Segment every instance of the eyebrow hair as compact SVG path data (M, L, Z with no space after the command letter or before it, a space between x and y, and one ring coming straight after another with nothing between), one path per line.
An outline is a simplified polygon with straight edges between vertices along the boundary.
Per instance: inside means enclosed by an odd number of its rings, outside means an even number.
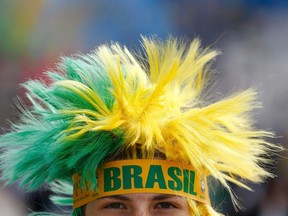
M121 195L111 195L113 196L109 196L100 198L101 199L106 199L104 198L113 199L117 199L123 201L128 201L132 200L128 197Z
M153 202L154 201L159 201L171 198L179 198L179 196L166 194L158 194L152 197ZM99 198L102 199L106 198L111 199L115 199L123 201L131 201L131 198L128 197L124 195L113 195L111 196L110 196Z
M178 197L179 196L173 195L164 194L160 194L158 195L152 198L154 199L151 200L158 201L165 200L166 199Z

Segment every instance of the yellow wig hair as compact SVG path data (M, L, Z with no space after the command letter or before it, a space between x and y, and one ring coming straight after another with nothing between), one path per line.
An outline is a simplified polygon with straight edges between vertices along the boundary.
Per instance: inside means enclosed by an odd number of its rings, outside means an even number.
M229 182L248 189L242 180L258 183L273 175L264 169L263 165L269 163L269 156L277 147L264 139L274 136L271 132L255 129L252 110L260 106L255 101L256 93L252 88L215 102L207 101L204 96L204 90L209 83L209 67L212 60L218 55L218 51L200 48L200 42L196 38L191 44L172 38L164 41L154 38L143 38L143 45L146 59L115 43L110 46L104 45L87 55L64 58L59 66L59 71L47 73L52 80L50 86L33 81L25 85L29 92L28 97L33 107L31 112L26 111L20 125L14 125L14 131L1 138L2 146L20 143L30 136L33 143L28 143L23 146L36 152L42 147L44 152L32 160L33 155L25 156L25 163L18 158L2 157L4 173L4 180L14 181L24 177L22 184L29 184L33 190L45 182L49 183L61 179L65 180L75 172L75 167L84 172L84 178L91 178L97 166L120 150L129 152L131 158L137 158L140 149L142 158L153 158L157 152L163 154L167 160L190 164L197 170L204 169L224 186L232 196L233 203L238 204L230 189ZM198 203L188 199L192 215L218 215L210 205ZM11 166L20 169L17 175L11 170ZM35 164L36 160L41 160L41 164ZM32 173L26 179L27 172ZM46 128L39 132L39 127Z

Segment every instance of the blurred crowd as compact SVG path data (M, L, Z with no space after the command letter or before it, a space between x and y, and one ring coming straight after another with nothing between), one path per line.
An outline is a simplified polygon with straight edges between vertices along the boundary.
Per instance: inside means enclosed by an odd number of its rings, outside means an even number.
M237 90L255 86L259 92L259 97L263 104L263 109L257 110L256 116L260 127L276 132L277 137L274 141L288 147L288 113L288 57L286 53L288 49L288 1L282 0L275 1L271 0L237 0L231 1L217 0L213 1L205 0L200 1L194 0L108 0L104 1L98 0L63 0L59 1L55 0L0 0L0 126L3 128L0 133L4 133L9 126L7 119L13 120L18 119L11 105L17 95L21 97L25 94L19 84L33 78L40 78L45 79L42 72L53 68L61 55L68 55L88 52L102 43L118 42L132 48L139 47L141 35L156 35L164 39L169 35L183 37L190 40L195 37L201 38L203 45L219 49L222 53L215 63L215 79L218 83L211 88L223 95ZM271 180L262 185L251 185L253 192L245 191L235 187L235 192L241 199L241 203L246 210L242 212L236 212L225 191L220 188L216 189L219 193L213 200L218 209L226 215L271 216L288 216L288 156L285 152L279 157L271 158L276 161L272 168L278 178ZM16 186L0 189L0 216L22 216L33 210L44 210L51 207L48 199L50 191L44 190L29 193L18 190Z

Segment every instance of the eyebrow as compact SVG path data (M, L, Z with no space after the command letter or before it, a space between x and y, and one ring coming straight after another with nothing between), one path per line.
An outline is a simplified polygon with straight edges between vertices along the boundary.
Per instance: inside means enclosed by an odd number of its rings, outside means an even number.
M152 198L154 199L151 200L158 201L165 200L166 199L179 197L174 195L161 194L159 195L158 195Z
M171 198L179 198L179 196L174 195L162 194L158 194L160 195L156 195L152 197L152 200L155 201L159 201ZM102 199L106 198L111 199L115 199L123 201L130 201L132 200L128 197L124 195L113 195L111 196L99 198Z
M111 199L115 199L123 201L130 201L131 199L125 196L121 195L111 195L113 196L109 196L100 198L101 199L106 199L104 198L108 199L106 198Z

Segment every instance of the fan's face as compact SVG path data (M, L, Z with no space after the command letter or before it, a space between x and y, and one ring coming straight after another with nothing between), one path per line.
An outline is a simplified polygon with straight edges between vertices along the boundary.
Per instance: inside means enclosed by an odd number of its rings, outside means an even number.
M188 203L186 198L181 197L173 195L158 194L144 193L138 193L134 194L130 194L118 195L108 197L100 198L92 202L88 203L85 207L85 216L142 216L165 216L169 215L178 216L190 216Z

